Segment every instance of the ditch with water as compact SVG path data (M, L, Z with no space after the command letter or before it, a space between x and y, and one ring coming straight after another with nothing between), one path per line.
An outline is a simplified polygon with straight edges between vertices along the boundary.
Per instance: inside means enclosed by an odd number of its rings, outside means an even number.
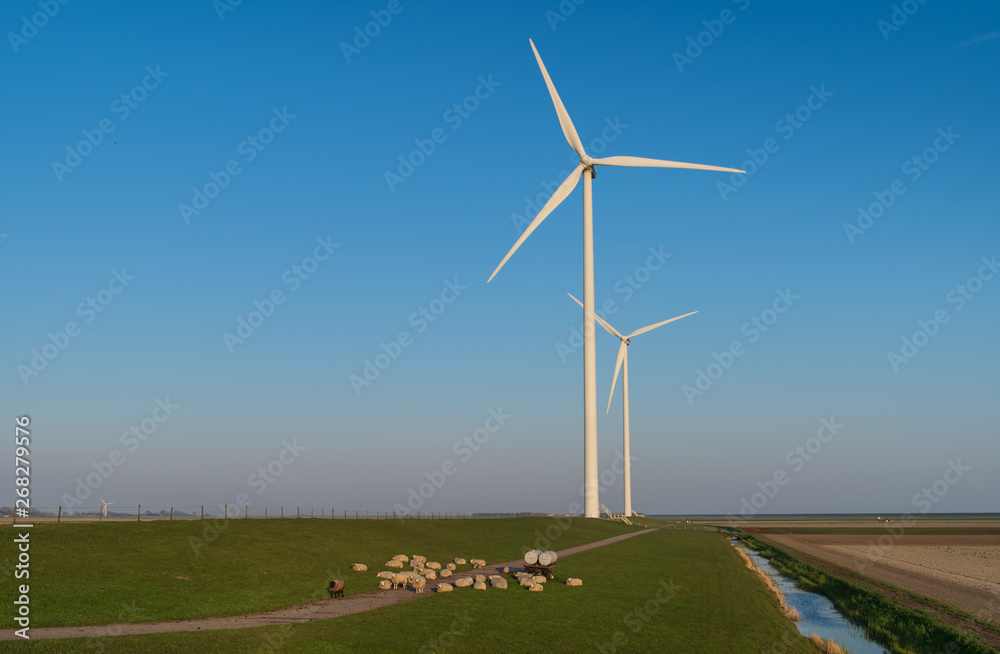
M840 614L831 601L822 595L802 590L796 582L782 575L771 565L769 561L750 548L738 544L760 570L768 575L784 596L787 605L798 610L801 619L796 623L800 632L805 636L815 633L825 639L832 639L854 654L890 654L888 650L869 639L862 628L856 625Z

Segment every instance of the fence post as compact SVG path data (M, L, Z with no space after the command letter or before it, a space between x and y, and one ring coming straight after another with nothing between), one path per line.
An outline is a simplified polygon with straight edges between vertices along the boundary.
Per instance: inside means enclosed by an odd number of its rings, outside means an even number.
M228 519L228 504L224 504L224 507L225 519L229 520Z
M347 510L344 510L344 518L346 521L347 517Z
M204 505L201 505L201 520L204 520Z
M280 508L280 516L283 520L283 505L281 505Z
M300 507L297 506L297 519L300 518Z
M170 507L170 518L169 518L172 522L172 519L173 507Z
M368 519L370 518L369 514L369 510L366 510L366 519Z
M265 520L267 517L267 505L265 505Z
M359 517L359 512L360 511L356 510L356 516L355 516L357 520Z
M248 505L245 505L245 519L248 518Z
M314 507L311 507L310 516L311 520L314 516Z
M137 521L140 521L141 511L141 504L139 504L137 510Z
M61 522L61 506L59 506L59 510L57 520L57 524Z

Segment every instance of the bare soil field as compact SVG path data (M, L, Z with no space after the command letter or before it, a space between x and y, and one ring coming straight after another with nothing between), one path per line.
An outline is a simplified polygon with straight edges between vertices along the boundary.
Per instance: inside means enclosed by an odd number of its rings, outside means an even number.
M1000 623L1000 535L949 535L889 534L883 530L867 535L845 534L788 534L770 533L766 537L779 545L808 554L878 580L889 583L943 602L996 623Z

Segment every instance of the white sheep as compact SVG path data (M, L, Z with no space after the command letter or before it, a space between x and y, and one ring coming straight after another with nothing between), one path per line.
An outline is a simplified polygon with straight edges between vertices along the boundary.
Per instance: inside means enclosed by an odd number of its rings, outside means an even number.
M479 574L474 576L475 581L484 583L487 579L485 575Z
M454 586L458 588L466 587L472 585L474 582L471 577L461 577L454 582Z
M544 590L544 586L536 583L529 586L528 590L531 591L535 592L539 592Z
M403 572L403 573L394 573L391 579L392 588L395 589L401 586L405 587L412 573Z
M503 569L503 574L509 574L510 572L510 568L506 566Z
M454 563L457 565L462 565L466 564L466 559L458 557L460 558L454 558Z
M381 571L376 574L377 578L382 579L391 579L392 577L395 573L394 573L390 571Z
M402 569L403 565L402 561L395 560L391 560L385 563L385 567L392 568Z
M456 564L454 563L447 563L445 567L449 570L453 571L456 570Z
M416 594L422 594L426 585L426 581L425 577L418 575L412 575L410 578L409 583L414 589Z
M408 563L409 559L407 555L401 555L394 555L393 560L399 561L403 563Z
M453 586L448 583L442 583L437 586L437 593L445 592L449 592L453 591Z
M411 558L412 561L426 562L426 556L414 555Z
M582 586L582 580L578 578L567 578L566 583L567 586Z
M531 576L521 576L519 582L521 587L529 587L536 584Z
M477 581L473 586L474 589L479 590L485 590L487 587L484 581Z
M543 584L547 582L547 577L543 575L537 575L533 577L534 582L539 584Z
M393 587L391 581L387 579L384 579L379 582L379 588L385 590L391 589Z
M359 572L363 572L367 571L367 566L364 564L359 563L355 563L353 564L352 565L352 571Z
M481 569L485 567L487 561L480 559L471 559L470 562L474 569Z
M507 589L508 585L507 580L502 578L491 579L491 584L494 588L501 589Z
M453 571L449 569L445 569L440 572L439 576L442 578L447 578L451 576Z
M441 570L441 564L437 562L427 562L426 564L426 568L434 570Z
M434 570L427 570L424 574L425 579L430 580L434 580L438 577L437 576Z

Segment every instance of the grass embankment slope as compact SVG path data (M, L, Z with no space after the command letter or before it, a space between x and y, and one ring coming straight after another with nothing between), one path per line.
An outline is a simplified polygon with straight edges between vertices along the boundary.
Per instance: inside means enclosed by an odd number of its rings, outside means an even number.
M636 530L621 523L592 519L572 519L570 528L562 531L548 518L462 520L322 520L318 519L228 520L212 542L204 538L213 521L162 521L139 523L38 524L31 529L30 580L15 580L11 574L17 557L13 536L0 542L0 562L10 563L11 573L0 587L0 605L12 608L18 583L30 584L32 627L68 626L197 618L258 612L305 603L333 578L345 578L348 595L377 589L375 574L393 554L421 554L445 564L456 557L483 558L491 562L520 558L525 547L534 547L538 531L562 532L550 547L557 550ZM352 573L352 562L367 563L370 573ZM126 608L133 606L142 612L130 617Z
M584 579L583 587L568 587L557 581L548 583L542 593L533 593L512 583L508 590L466 588L357 615L293 625L226 631L160 634L101 639L102 652L246 652L250 651L315 652L418 652L422 651L481 652L759 652L815 653L814 649L781 614L776 600L752 574L720 535L703 531L659 530L562 560L557 569L561 580L572 575ZM62 652L89 651L86 638L15 644L9 651ZM559 542L559 547L578 528L574 525Z

